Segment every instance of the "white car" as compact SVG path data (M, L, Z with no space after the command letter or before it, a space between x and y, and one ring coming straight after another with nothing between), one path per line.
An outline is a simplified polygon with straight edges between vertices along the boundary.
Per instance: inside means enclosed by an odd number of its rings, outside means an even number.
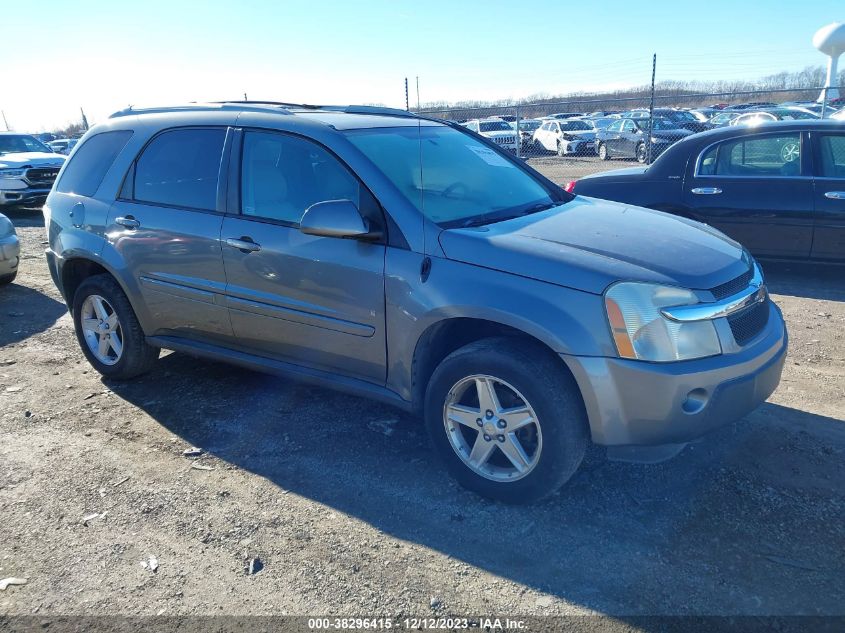
M47 145L57 153L68 155L72 150L74 146L78 143L78 139L72 139L64 138L47 142Z
M595 142L596 130L594 126L585 121L577 119L559 120L551 119L545 121L533 134L533 145L535 149L540 151L544 150L556 153L561 156L568 155L585 155L595 153Z
M48 146L31 135L8 132L0 132L0 206L43 204L52 187L57 176L66 159L63 155L56 153Z
M497 118L489 119L477 119L468 121L462 125L467 128L491 140L501 147L508 150L515 152L517 151L517 134L509 122Z

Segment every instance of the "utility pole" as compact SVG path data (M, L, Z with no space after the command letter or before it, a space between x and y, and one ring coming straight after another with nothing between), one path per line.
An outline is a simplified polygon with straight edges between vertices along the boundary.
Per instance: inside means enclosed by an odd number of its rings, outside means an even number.
M656 56L656 52L653 56L651 84L651 94L650 98L649 119L648 137L646 146L647 150L646 157L646 164L651 164L652 160L652 147L653 117L655 97Z
M405 77L405 93L406 111L409 111L409 96L408 83L408 79L409 78Z
M420 77L416 76L416 83L417 103L417 112L419 112L420 108L420 103L419 82L419 78Z
M10 129L7 121L5 116L5 112L1 110L0 109L0 114L2 114L2 116L6 130L6 131L10 131Z

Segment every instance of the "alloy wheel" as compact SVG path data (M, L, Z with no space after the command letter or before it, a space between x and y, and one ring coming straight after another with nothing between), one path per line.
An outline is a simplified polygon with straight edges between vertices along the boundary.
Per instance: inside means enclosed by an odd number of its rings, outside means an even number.
M449 391L443 408L443 420L448 439L455 452L465 465L478 475L497 482L515 481L528 475L537 465L542 451L542 434L539 420L530 404L518 390L504 380L488 375L473 375L460 380Z
M124 346L124 337L120 321L116 312L109 302L100 295L93 294L86 297L81 307L80 322L84 338L91 352L98 361L106 365L115 365L122 357Z

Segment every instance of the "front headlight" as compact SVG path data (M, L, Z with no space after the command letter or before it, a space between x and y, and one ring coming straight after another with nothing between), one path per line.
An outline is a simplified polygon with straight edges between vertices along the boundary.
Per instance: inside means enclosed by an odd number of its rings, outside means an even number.
M11 235L15 235L16 233L13 223L6 217L0 214L0 238L5 238Z
M25 170L23 169L0 169L0 178L7 177L18 177L23 175Z
M636 282L620 282L610 287L605 294L605 305L612 334L619 355L624 358L663 362L701 358L721 354L721 346L712 320L677 323L661 315L661 309L672 306L697 304L699 300L692 291L676 287Z

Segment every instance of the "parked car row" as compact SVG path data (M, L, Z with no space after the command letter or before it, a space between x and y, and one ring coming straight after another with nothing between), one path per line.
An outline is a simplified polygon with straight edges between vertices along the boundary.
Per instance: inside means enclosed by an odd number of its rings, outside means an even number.
M520 119L517 123L516 116L492 117L462 122L466 127L483 135L510 151L520 150L523 155L540 155L552 152L562 156L584 156L597 155L602 159L624 158L647 162L659 156L673 143L691 134L725 126L757 125L774 121L819 119L822 109L821 103L791 102L779 105L766 102L752 102L732 106L716 107L723 104L693 109L671 108L637 108L623 112L597 111L589 113L556 113L540 119ZM825 107L826 118L841 118L833 107Z

